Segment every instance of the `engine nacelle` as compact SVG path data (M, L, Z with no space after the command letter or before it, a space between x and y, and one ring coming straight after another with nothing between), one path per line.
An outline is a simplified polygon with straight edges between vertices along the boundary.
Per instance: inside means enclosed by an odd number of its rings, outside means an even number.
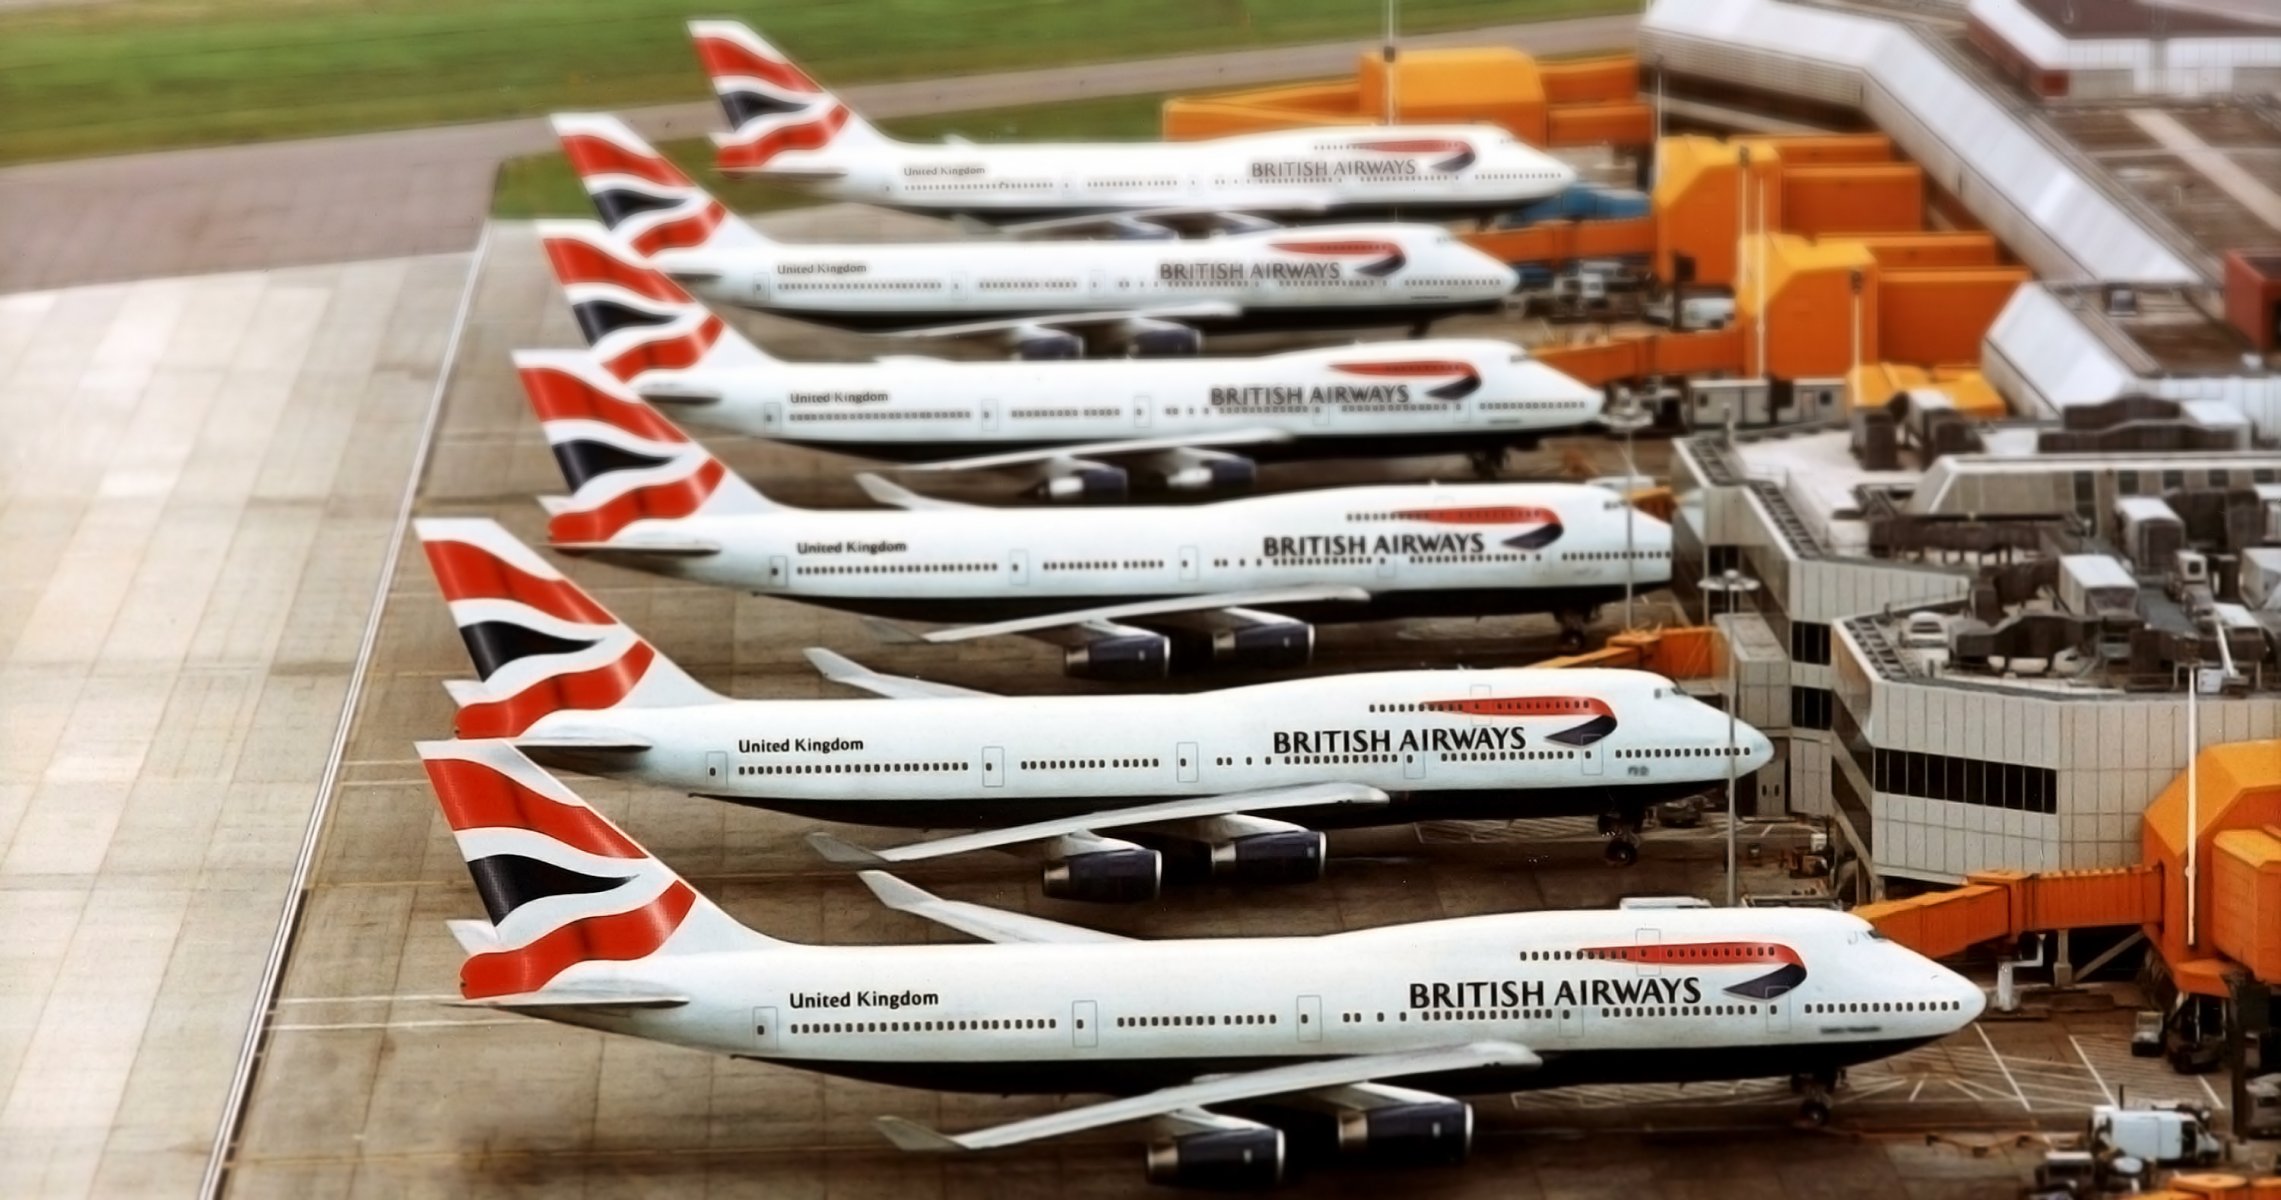
M1112 240L1142 240L1155 241L1174 240L1179 237L1178 231L1165 225L1150 221L1131 217L1121 217L1110 221L1108 228Z
M1061 330L1039 329L1022 332L1014 342L1014 357L1023 360L1064 360L1082 358L1084 353L1084 342L1077 335Z
M1074 677L1112 681L1142 681L1163 679L1169 675L1172 652L1170 639L1152 632L1100 637L1066 650L1064 656L1065 674Z
M1250 835L1211 845L1212 870L1214 877L1252 884L1288 884L1316 882L1323 876L1327 854L1327 836L1315 830L1292 830Z
M1088 465L1058 473L1041 482L1035 489L1042 498L1058 502L1081 501L1112 501L1125 499L1130 493L1130 474L1121 468L1104 465Z
M1133 903L1154 900L1160 893L1163 871L1163 856L1155 850L1134 847L1073 855L1047 864L1042 873L1043 892L1050 898L1096 903Z
M1146 1151L1147 1177L1151 1183L1209 1190L1258 1190L1275 1187L1283 1181L1285 1162L1284 1134L1279 1129L1263 1127L1200 1132L1153 1142Z
M1153 324L1148 327L1133 331L1128 340L1130 356L1143 358L1196 356L1202 351L1203 335L1191 327L1166 324Z
M1300 668L1310 664L1315 643L1315 628L1310 624L1297 620L1247 625L1216 631L1213 637L1213 659L1218 663L1231 666L1270 669Z
M1340 1153L1382 1164L1410 1166L1457 1165L1467 1160L1473 1129L1473 1111L1469 1105L1456 1099L1387 1104L1369 1109L1347 1109L1339 1114L1338 1137Z
M1164 479L1167 489L1177 491L1248 490L1256 484L1257 464L1250 459L1232 455L1214 457L1167 472Z

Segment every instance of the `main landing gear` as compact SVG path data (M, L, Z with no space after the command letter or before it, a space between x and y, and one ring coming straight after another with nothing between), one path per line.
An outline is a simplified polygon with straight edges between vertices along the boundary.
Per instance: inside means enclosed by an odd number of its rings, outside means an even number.
M1843 1072L1838 1070L1827 1070L1806 1074L1792 1075L1790 1082L1791 1090L1800 1097L1798 1124L1815 1129L1826 1126L1831 1116L1834 1090L1843 1082Z
M1467 456L1475 477L1484 480L1492 480L1499 477L1506 463L1508 451L1503 445L1493 448L1469 452Z
M1555 615L1560 627L1560 644L1563 650L1570 653L1582 652L1587 644L1585 630L1597 614L1593 610L1573 609L1558 610Z
M1604 855L1609 865L1620 868L1633 866L1639 858L1639 844L1643 819L1639 813L1605 813L1599 819L1599 833L1609 839Z

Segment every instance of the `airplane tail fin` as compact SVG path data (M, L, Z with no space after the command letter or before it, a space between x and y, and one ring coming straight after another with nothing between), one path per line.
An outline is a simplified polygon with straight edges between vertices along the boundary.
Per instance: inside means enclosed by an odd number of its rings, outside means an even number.
M550 993L576 998L586 989L566 971L587 962L630 963L654 957L768 948L782 944L739 924L572 791L505 740L419 742L417 750L487 912L488 922L453 922L454 933L471 952L461 968L461 994L468 1000L500 1001L525 996L545 1004ZM618 970L589 983L593 1003L671 1004L676 998L631 993Z
M414 523L436 579L481 680L446 684L459 708L454 728L462 738L515 738L548 714L565 710L596 714L627 707L676 707L727 702L676 665L494 520L443 517ZM599 727L586 741L597 746L640 749Z
M616 378L627 381L651 370L677 370L699 366L751 366L777 362L596 221L540 221L536 229L575 318L596 359Z
M550 350L516 352L513 357L525 391L572 495L548 502L550 541L589 547L618 540L632 545L672 543L676 524L689 517L746 515L782 510L615 377L589 352Z
M773 243L728 210L615 116L588 114L556 114L551 124L605 226L645 257L669 250L716 250L763 247Z
M891 140L818 84L782 53L741 22L717 20L690 21L689 33L731 127L731 132L714 135L720 171L768 171L774 159L788 152L824 152L853 146L886 144Z

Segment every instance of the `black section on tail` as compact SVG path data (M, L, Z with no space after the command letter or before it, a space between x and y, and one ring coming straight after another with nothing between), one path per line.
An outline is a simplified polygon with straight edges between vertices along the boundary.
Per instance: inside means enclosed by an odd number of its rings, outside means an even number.
M572 653L598 644L598 640L579 640L562 638L507 621L487 621L461 627L460 633L481 677L487 680L507 664L528 656Z
M791 101L751 91L733 91L720 94L719 99L732 128L740 128L749 121L759 117L801 111L815 102L813 97L805 101Z
M674 208L683 201L678 197L663 197L628 188L610 188L590 193L591 200L606 225L613 228L627 220L644 213Z
M633 876L610 877L593 876L522 855L498 854L471 861L468 867L493 925L498 923L524 904L551 896L606 892L626 882Z
M1605 738L1617 728L1618 723L1613 716L1598 716L1580 725L1549 735L1551 741L1572 747L1587 747Z
M1785 965L1773 972L1723 989L1729 993L1760 1000L1769 1000L1782 995L1792 990L1805 979L1808 971L1801 965Z
M592 441L572 441L553 445L552 450L565 477L574 492L591 480L618 471L654 468L673 461L667 457L643 455L604 443Z
M596 343L609 334L630 327L655 327L669 324L676 318L672 315L649 312L608 300L590 300L572 304L573 314L586 340L591 344Z

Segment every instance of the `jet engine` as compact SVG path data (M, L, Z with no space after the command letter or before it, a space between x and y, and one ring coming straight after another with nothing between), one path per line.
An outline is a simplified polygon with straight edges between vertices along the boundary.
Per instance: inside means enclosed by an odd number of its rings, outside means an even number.
M1427 1093L1411 1093L1420 1099L1340 1111L1338 1122L1338 1141L1341 1154L1379 1164L1406 1166L1458 1165L1468 1158L1473 1127L1473 1110L1465 1102L1443 1098L1426 1098Z
M1258 465L1250 458L1213 450L1190 448L1176 448L1150 456L1146 464L1160 475L1167 490L1190 492L1226 490L1248 490L1256 484Z
M1122 468L1097 461L1071 458L1056 458L1045 464L1044 475L1033 491L1042 498L1057 502L1080 501L1112 501L1124 499L1130 492L1129 474Z
M1019 330L1013 338L1014 357L1023 360L1056 360L1077 359L1084 356L1085 344L1080 337L1067 331L1036 327Z
M1281 831L1252 834L1214 843L1210 848L1213 877L1249 884L1290 884L1315 882L1323 877L1327 855L1327 837L1323 832L1293 826Z
M1134 903L1154 900L1160 892L1164 861L1157 851L1104 838L1099 844L1108 847L1050 861L1042 872L1042 892L1051 898L1093 903Z
M1140 358L1171 357L1191 357L1199 354L1203 344L1203 335L1194 328L1170 322L1139 317L1125 324L1125 338L1130 356Z
M1163 679L1169 674L1172 654L1172 640L1165 635L1132 627L1092 621L1081 628L1086 640L1064 650L1064 673L1073 677L1112 681L1140 681Z
M1214 1129L1151 1142L1146 1153L1147 1178L1151 1183L1209 1190L1257 1190L1275 1187L1284 1180L1285 1146L1282 1131L1264 1125L1239 1128Z
M1285 669L1306 667L1311 661L1315 640L1315 629L1311 624L1271 614L1237 610L1227 610L1247 623L1216 631L1213 636L1212 655L1215 664L1242 668Z

